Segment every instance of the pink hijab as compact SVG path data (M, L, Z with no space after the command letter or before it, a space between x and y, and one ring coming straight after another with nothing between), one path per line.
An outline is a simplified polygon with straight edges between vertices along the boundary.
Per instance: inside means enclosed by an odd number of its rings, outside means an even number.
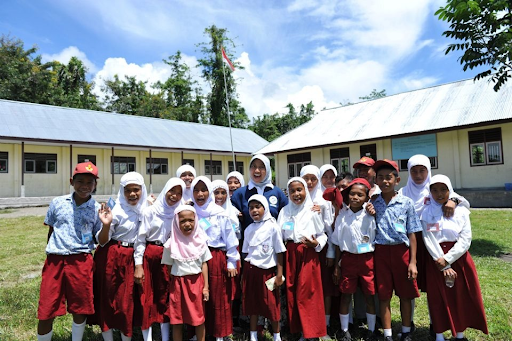
M204 230L198 227L199 220L196 211L193 206L187 205L179 205L174 212L175 213L169 238L164 245L170 252L170 258L182 261L191 261L199 259L204 253L206 251L208 238ZM195 218L195 223L194 228L191 234L187 236L184 235L180 229L179 224L179 213L186 210L194 212Z

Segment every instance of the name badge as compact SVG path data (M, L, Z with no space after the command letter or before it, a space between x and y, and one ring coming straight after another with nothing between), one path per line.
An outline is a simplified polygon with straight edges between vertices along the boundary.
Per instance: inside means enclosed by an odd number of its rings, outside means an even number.
M92 224L85 224L82 228L82 241L84 244L88 244L93 240L92 231Z
M360 243L362 244L358 244L357 247L358 254L366 253L370 252L370 244L368 243Z
M205 218L203 218L199 220L199 225L204 231L208 230L211 226L211 223Z
M232 227L235 232L237 229L237 225L233 223L232 222Z
M430 232L436 232L441 231L441 227L439 223L427 223L427 231Z
M294 222L285 222L282 227L283 230L293 230L294 228Z
M430 203L430 197L425 197L424 200L424 205L429 205Z
M406 233L405 224L405 220L401 218L400 218L395 222L394 223L394 227L397 232L402 233Z
M111 210L113 209L115 205L115 201L111 198L110 197L107 203L107 205Z

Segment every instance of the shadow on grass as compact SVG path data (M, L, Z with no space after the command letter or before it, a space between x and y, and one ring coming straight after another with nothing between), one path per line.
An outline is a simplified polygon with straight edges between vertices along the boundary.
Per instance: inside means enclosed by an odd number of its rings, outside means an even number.
M495 243L491 241L484 239L473 239L469 251L473 256L490 257L499 257L505 253L502 247Z

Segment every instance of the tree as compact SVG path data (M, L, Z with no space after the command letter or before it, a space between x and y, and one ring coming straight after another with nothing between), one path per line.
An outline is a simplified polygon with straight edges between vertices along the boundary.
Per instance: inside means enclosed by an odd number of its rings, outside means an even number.
M382 98L387 96L386 94L386 90L384 89L380 91L376 91L376 89L373 89L371 93L368 95L360 97L358 98L361 100L367 101Z
M217 28L214 24L210 27L206 28L204 32L209 40L208 42L198 44L205 57L198 59L199 65L202 69L202 76L210 86L211 92L206 96L207 108L207 112L206 121L213 125L228 126L228 118L226 96L226 87L224 82L223 65L223 61L221 49L224 48L228 56L233 56L230 52L230 48L235 48L234 42L226 36L228 30ZM236 83L229 70L226 70L226 75L227 95L229 99L229 107L232 119L232 126L241 128L246 127L249 120L244 110L237 99ZM239 69L244 68L238 63L234 62L235 67Z
M461 43L450 44L444 54L461 50L464 54L458 59L464 71L487 65L488 69L477 74L474 79L477 80L488 77L495 83L494 90L498 91L505 82L511 77L512 71L512 15L511 10L512 4L511 0L472 0L468 1L458 0L448 0L446 6L441 8L435 13L439 19L450 23L450 29L442 33L444 36L462 41Z

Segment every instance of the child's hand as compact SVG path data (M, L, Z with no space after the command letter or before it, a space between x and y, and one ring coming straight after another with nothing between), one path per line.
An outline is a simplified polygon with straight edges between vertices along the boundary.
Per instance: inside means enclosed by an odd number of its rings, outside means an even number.
M446 261L442 256L435 261L435 263L439 271L440 269L440 271L450 264Z
M341 270L340 266L336 265L332 276L333 276L333 281L335 285L338 285L341 277Z
M274 283L274 287L278 287L282 285L283 283L283 277L281 276L276 276L275 282Z
M209 299L209 292L208 288L204 288L203 291L203 299L204 301L208 301Z
M137 265L135 266L134 277L134 282L142 286L144 281L144 273L143 266L141 265Z
M112 217L112 212L109 206L104 203L100 205L102 206L101 207L98 212L100 220L104 225L108 225L111 224L113 216Z
M408 267L408 278L409 280L413 280L416 279L418 274L416 264L412 263L410 263Z
M149 194L151 195L147 197L147 200L149 205L153 205L153 204L156 200L156 196L155 198L154 194Z
M376 214L375 208L374 207L372 203L368 202L366 205L366 209L367 213L371 215L371 216L375 216Z
M237 270L235 269L229 269L228 267L227 271L228 273L228 277L235 277L237 274Z
M449 218L453 216L454 215L454 211L456 207L457 206L455 202L451 200L448 200L442 207L443 215L444 217Z
M457 278L457 274L456 271L451 268L447 268L449 269L443 270L443 274L445 278L448 277L455 279Z
M326 266L328 267L332 267L334 264L334 259L332 258L326 258Z
M312 208L311 207L311 211L318 212L316 213L321 213L321 208L318 204L314 204Z
M309 239L306 237L305 236L302 240L302 244L304 244L309 248L315 248L319 243L313 235L312 234L311 239Z

